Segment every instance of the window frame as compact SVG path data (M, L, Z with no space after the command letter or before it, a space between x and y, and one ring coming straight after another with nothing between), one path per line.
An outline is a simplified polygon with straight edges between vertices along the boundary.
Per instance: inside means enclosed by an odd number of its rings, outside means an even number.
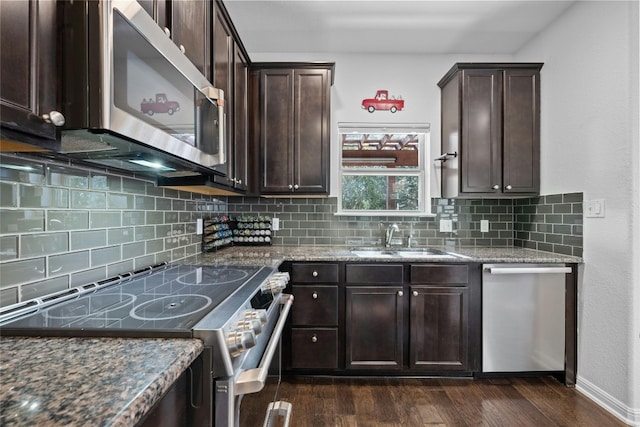
M430 179L433 166L427 161L430 157L430 123L402 123L398 124L376 123L338 123L338 133L339 137L338 172L337 216L395 216L414 217L435 216L431 211ZM391 168L367 169L343 166L343 150L342 137L344 133L394 134L403 133L418 133L422 135L419 140L418 157L418 168L414 169ZM418 176L418 210L367 210L343 209L343 176Z

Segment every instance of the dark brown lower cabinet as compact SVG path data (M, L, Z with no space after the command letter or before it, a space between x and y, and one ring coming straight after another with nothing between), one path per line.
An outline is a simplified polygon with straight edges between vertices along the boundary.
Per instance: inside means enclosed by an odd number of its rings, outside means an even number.
M285 337L285 370L307 374L355 375L472 375L480 369L481 340L481 278L480 263L359 263L355 262L313 263L294 263L285 266L291 273L292 282L288 291L293 293L295 298L290 318L290 326Z
M291 350L293 355L292 359L291 368L296 369L317 369L319 370L330 369L334 370L338 368L338 332L337 328L299 328L293 327L291 331Z
M346 369L368 369L372 370L381 369L401 369L403 365L403 290L402 286L346 286L346 314L345 318L346 336Z
M410 298L410 339L409 344L410 362L410 368L428 371L469 371L468 342L469 291L468 287L440 287L412 286Z

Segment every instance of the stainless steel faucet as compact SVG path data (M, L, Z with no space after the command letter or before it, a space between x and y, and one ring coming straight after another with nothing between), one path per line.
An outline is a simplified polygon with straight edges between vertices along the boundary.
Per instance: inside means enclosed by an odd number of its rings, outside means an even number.
M398 226L396 223L392 223L394 224L389 225L386 231L385 236L385 247L390 247L392 238L394 232L398 232L400 231Z

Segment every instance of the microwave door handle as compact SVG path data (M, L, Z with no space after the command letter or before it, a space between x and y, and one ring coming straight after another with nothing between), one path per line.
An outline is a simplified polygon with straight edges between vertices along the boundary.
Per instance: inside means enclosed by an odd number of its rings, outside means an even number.
M226 132L225 133L226 124L226 114L224 111L224 102L218 101L218 119L220 124L219 127L218 144L218 148L219 164L222 164L226 163L226 143L225 138Z
M264 386L270 365L280 340L281 335L293 302L293 295L285 294L281 294L279 302L284 305L281 310L280 315L274 329L261 361L257 368L242 371L234 382L235 384L234 391L235 395L241 395L260 392Z
M215 101L218 108L218 120L219 124L218 129L218 157L217 164L222 164L226 163L226 143L225 139L226 131L225 133L226 123L226 114L224 111L224 92L211 86L206 87L201 89L201 92L205 94L210 100Z

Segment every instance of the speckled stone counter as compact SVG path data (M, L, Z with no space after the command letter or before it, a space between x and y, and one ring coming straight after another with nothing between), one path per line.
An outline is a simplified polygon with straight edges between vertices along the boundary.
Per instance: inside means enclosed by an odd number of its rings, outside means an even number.
M203 350L202 342L193 339L33 338L0 337L0 425L4 427L27 426L133 426L153 407L181 374Z
M583 263L582 258L516 247L493 248L481 247L435 247L435 249L454 252L463 256L459 258L417 257L390 257L386 258L357 256L345 247L315 246L300 246L296 247L280 246L258 246L254 247L229 247L216 252L194 255L183 262L216 265L259 265L276 267L285 261L349 261L353 262L362 261L389 262L470 262L493 263Z

